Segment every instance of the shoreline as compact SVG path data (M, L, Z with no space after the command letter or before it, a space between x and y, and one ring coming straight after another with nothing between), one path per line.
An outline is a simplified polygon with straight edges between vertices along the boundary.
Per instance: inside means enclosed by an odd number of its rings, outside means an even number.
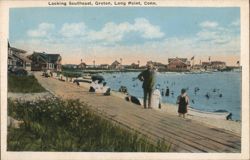
M205 117L194 116L189 114L188 113L186 119L188 120L192 120L210 127L214 127L226 130L232 132L237 135L241 135L241 122L239 121L228 120L220 119ZM162 105L162 109L153 109L157 111L157 112L161 112L167 116L168 114L176 116L178 116L177 111L177 105L168 103L163 103ZM122 93L115 91L111 91L111 96L117 97L124 100L125 102L125 99L124 99L126 95ZM90 86L90 84L88 83L80 83L80 88L85 88L83 89L88 90ZM77 86L71 82L67 81L63 82L77 87ZM56 77L50 77L48 80L51 78L58 80L58 78ZM49 92L54 95L54 93L50 91ZM138 106L142 108L144 107L140 106Z
M173 145L172 146L173 152L239 152L241 149L241 135L232 131L226 127L220 128L211 124L209 125L198 120L178 117L173 111L174 115L165 111L171 111L170 106L161 109L161 111L154 109L143 109L143 107L126 101L116 96L116 95L121 96L121 95L111 91L111 96L104 96L101 94L97 94L89 92L89 83L82 83L78 86L72 83L60 81L56 77L52 78L47 78L43 77L38 73L36 71L35 76L40 84L45 88L53 93L56 97L64 99L76 99L83 103L87 104L93 111L97 111L97 115L104 116L111 121L114 122L121 126L148 136L155 142L159 140L165 140ZM231 122L227 122L228 124L223 125L228 125L232 128L234 127ZM237 123L237 127L241 127L241 123ZM223 121L219 121L220 125Z
M213 118L203 117L193 116L189 114L188 113L186 119L194 120L200 123L213 127L215 127L227 130L232 132L238 135L241 135L241 121L227 120ZM177 105L169 103L162 103L162 109L156 109L157 111L162 112L164 113L178 116L177 109L178 109ZM125 100L126 99L124 99L126 95L117 91L111 91L111 95L118 97ZM81 87L82 86L86 88L89 88L89 84L85 83L81 83ZM142 107L141 105L140 107Z
M206 117L202 117L191 115L188 112L186 118L186 119L193 120L200 123L213 127L215 127L227 130L228 131L230 131L238 135L241 135L241 123L240 121L228 120L213 118ZM178 106L174 104L168 103L162 103L161 109L154 109L156 110L164 113L178 116L177 109L178 111ZM115 92L117 91L112 91L111 94L122 99L127 95L122 94L124 93ZM138 106L141 107L143 106Z

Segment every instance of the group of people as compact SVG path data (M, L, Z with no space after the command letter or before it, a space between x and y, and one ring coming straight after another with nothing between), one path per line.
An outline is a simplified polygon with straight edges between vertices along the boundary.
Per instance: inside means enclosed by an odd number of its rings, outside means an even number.
M143 82L142 86L144 94L143 99L143 100L140 99L134 96L129 95L125 97L125 100L133 103L138 105L142 105L146 109L159 108L160 110L161 106L161 99L162 94L160 90L160 85L155 85L156 81L156 70L153 65L154 64L147 64L147 69L141 72L141 73L133 80L138 79ZM184 119L187 112L187 109L189 105L189 98L186 92L186 89L182 89L180 94L177 99L178 109L179 116L182 116ZM98 80L92 80L92 82L89 91L90 92L100 93L104 95L110 95L111 88L106 85L106 82ZM169 96L169 88L167 88L166 91L165 96Z
M108 87L106 82L102 81L94 80L96 81L92 81L90 87L89 92L93 92L105 95L106 96L110 95L110 91L111 91L110 87Z
M145 109L150 109L153 107L155 107L155 104L159 106L160 109L161 105L161 94L159 90L159 85L156 86L156 88L155 89L156 76L156 71L153 66L153 64L148 64L147 67L147 69L140 73L137 78L141 81L143 82L142 86L144 94L143 101L143 105ZM186 92L186 89L182 89L180 94L177 99L178 109L178 114L184 118L188 108L189 104L189 98ZM157 98L152 98L154 97L159 97Z

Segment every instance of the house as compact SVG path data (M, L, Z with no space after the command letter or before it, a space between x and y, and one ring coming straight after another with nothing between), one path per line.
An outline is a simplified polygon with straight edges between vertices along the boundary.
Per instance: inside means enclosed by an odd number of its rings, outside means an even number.
M101 69L108 69L109 68L109 64L100 64L99 67Z
M86 69L86 65L87 67L86 63L82 62L77 66L77 68L82 69Z
M116 60L110 65L110 69L122 69L123 68L121 64L122 63L120 63Z
M170 71L189 71L191 66L190 63L191 62L186 59L188 58L181 58L175 57L177 58L169 58L168 61L167 69Z
M28 59L26 53L28 53L24 50L13 47L12 48L8 42L8 66L9 70L11 68L21 68L26 70L30 70L31 68L31 61Z
M63 68L74 69L78 68L78 65L74 64L65 64L62 66Z
M191 69L192 67L192 70L201 70L203 68L201 64L194 64L196 65L192 65Z
M31 70L34 71L42 71L46 70L55 71L61 71L62 66L61 63L62 58L61 58L60 54L50 54L43 52L33 52L33 54L28 57L32 60L31 66Z
M149 64L153 64L153 66L159 70L166 70L167 66L168 65L158 62L149 61L148 60L147 65Z
M212 61L210 62L202 62L202 67L207 70L210 69L214 70L219 69L225 69L226 67L226 63L221 61Z
M124 68L129 69L139 69L139 64L133 63L130 65L123 65Z
M131 66L132 69L139 69L139 64L132 63Z
M212 69L211 62L202 62L202 69L203 67L206 71L208 69Z
M226 63L221 61L211 61L211 65L213 69L225 69L226 67Z

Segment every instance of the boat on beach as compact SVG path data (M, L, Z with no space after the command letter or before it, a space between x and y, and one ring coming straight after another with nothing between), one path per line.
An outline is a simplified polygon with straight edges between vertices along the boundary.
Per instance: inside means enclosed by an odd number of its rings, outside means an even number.
M226 111L216 112L211 112L198 110L190 107L188 110L188 115L202 117L207 118L222 119L226 120L231 119L230 116L232 116L232 113Z

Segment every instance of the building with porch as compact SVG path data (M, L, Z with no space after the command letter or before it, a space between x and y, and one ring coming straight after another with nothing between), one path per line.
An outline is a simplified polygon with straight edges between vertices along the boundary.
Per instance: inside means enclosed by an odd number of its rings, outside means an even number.
M10 44L8 41L8 69L17 68L21 68L27 70L31 70L31 60L28 59L26 53L28 53L24 50L20 49L10 46Z
M46 70L55 71L61 71L62 66L61 63L62 58L61 58L60 54L50 54L43 52L36 52L34 51L32 55L29 56L29 57L32 61L31 66L31 70L34 71L42 71Z
M225 69L227 67L225 62L219 61L212 61L210 62L202 62L202 67L206 70L216 70Z
M167 69L170 71L189 71L191 67L190 60L189 62L187 58L181 58L175 57L177 58L169 58L168 61Z

